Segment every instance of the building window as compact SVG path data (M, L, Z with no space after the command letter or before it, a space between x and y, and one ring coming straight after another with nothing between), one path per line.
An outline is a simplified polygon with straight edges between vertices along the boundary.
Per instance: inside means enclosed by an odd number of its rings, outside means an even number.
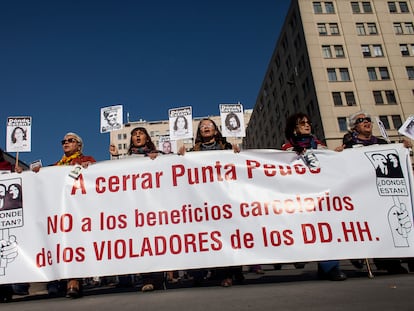
M372 13L372 9L371 4L370 2L363 1L365 2L362 2L363 12L366 13Z
M356 29L357 35L366 35L365 27L363 23L356 23Z
M406 1L398 1L399 7L399 12L398 11L397 6L395 1L389 1L388 4L388 8L390 13L404 13L409 13L409 9Z
M360 11L360 7L358 2L351 2L352 13L353 12L354 14L358 14L362 11Z
M368 76L370 81L374 81L378 80L376 72L375 67L369 67L367 68L368 74Z
M330 14L334 14L335 12L335 11L334 7L333 2L325 2L325 7L326 13Z
M356 104L354 93L351 91L347 91L349 92L345 92L345 97L347 105L348 106L355 106Z
M321 2L313 2L313 9L315 14L321 14L322 12L322 7Z
M337 23L330 23L329 26L331 35L339 35L339 28Z
M334 48L335 52L335 56L338 58L343 58L345 57L344 50L342 45L335 45Z
M374 35L378 34L377 28L375 23L367 23L368 32L370 35Z
M339 92L332 92L333 99L334 105L335 106L343 106L341 95L341 93Z
M414 66L407 66L406 69L408 78L411 80L413 80L414 78Z
M317 26L319 35L323 36L327 35L327 31L325 23L318 23Z
M345 117L339 117L337 118L338 122L339 130L342 132L346 132L348 131L347 122L347 118Z
M409 13L409 9L407 3L408 2L403 1L399 1L400 12L403 13Z
M322 46L322 53L324 58L332 58L332 55L330 46L329 45L327 46Z
M348 68L340 68L339 71L340 71L341 81L350 81L350 77L349 73Z
M381 80L390 80L389 71L388 73L388 68L386 67L379 67L379 71L381 78Z
M394 129L399 129L402 125L402 120L400 115L392 115L391 117L393 124Z
M386 95L388 105L389 104L393 104L391 105L397 104L397 102L394 91L392 90L386 90L385 93Z
M400 49L402 56L407 56L411 55L409 53L408 45L406 44L400 44Z
M403 31L401 23L393 23L394 33L397 35L399 35L403 34Z
M382 123L383 124L385 129L389 130L390 128L390 126L388 118L386 115L380 115L379 118Z
M380 57L384 56L383 52L382 47L381 45L373 45L374 54L376 57Z
M328 80L328 81L332 82L337 81L337 77L335 68L327 68Z
M409 22L411 23L405 23L405 28L406 34L414 34L414 27L413 23Z
M391 13L397 13L397 8L395 2L388 2L388 6L390 14Z
M376 105L383 105L384 103L384 102L381 91L373 91L374 100Z
M361 47L363 56L366 57L371 57L371 53L370 49L368 45L362 45Z

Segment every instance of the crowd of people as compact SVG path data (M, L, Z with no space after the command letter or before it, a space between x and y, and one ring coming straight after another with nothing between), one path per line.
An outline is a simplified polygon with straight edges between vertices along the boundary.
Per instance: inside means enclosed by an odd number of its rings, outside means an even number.
M244 278L241 266L233 266L204 269L196 269L185 271L171 271L147 273L141 274L142 285L141 290L145 292L163 288L164 281L172 283L178 282L181 272L181 277L191 278L196 285L208 278L216 278L221 286L226 287L232 286L234 282L242 283ZM281 146L282 150L296 152L310 168L319 167L319 162L314 152L315 149L327 149L326 145L313 134L311 117L305 113L292 114L286 121L285 135L286 143ZM342 144L334 150L340 152L345 149L360 146L368 146L378 144L388 144L386 140L373 135L373 123L370 115L362 110L349 117L349 131L344 135ZM186 150L184 146L180 147L177 154L183 156L188 152L218 150L232 150L236 153L240 152L239 146L230 144L222 135L216 123L208 117L199 121L194 145L190 150ZM93 157L83 154L83 140L78 134L71 132L65 134L62 141L63 157L52 165L64 165L79 166L86 168L97 161ZM148 131L143 127L137 127L131 131L129 148L127 153L127 157L134 156L148 157L152 161L162 154L171 153L171 148L166 152L158 150L152 141ZM82 296L82 284L86 281L81 279L51 281L47 285L49 295L54 296L61 293L71 298L77 298ZM338 259L318 262L318 278L334 281L342 281L347 279L346 275L340 268ZM9 206L7 202L21 202L21 188L11 184L8 189L0 186L0 210ZM390 259L373 259L378 269L386 270L390 273L409 273L401 264L401 259L394 258ZM13 284L10 288L4 285L0 286L0 295L10 298L10 293L27 293L29 284ZM4 172L22 172L22 168L18 164L14 166L5 160L2 149L0 152L0 170ZM122 158L115 144L110 144L109 153L113 159ZM351 259L352 264L359 269L364 268L365 259ZM264 273L260 265L251 266L251 271L258 273ZM127 276L118 276L118 280L132 280L135 276L129 275ZM408 148L412 147L410 140L403 139L404 146ZM414 265L413 261L408 261L410 271L414 271ZM302 268L306 263L294 263L298 268ZM95 277L94 281L99 284L100 277ZM275 267L280 268L281 264L275 263ZM41 167L35 167L34 171L39 171ZM177 117L176 124L177 130L179 124ZM183 129L186 120L182 120ZM14 205L8 208L19 208ZM392 164L395 160L390 159Z

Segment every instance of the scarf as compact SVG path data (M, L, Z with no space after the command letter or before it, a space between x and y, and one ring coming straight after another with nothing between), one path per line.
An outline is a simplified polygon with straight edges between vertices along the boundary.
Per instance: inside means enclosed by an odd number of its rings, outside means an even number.
M147 154L152 152L155 150L149 150L151 149L146 146L142 147L131 147L129 153L130 154L140 154L147 155Z
M75 152L75 153L68 157L65 154L62 158L62 159L57 162L56 165L70 165L70 164L72 160L82 156L82 155L79 151Z
M293 148L294 146L293 150L299 154L300 154L306 149L317 149L318 141L315 136L311 135L297 135L293 137L288 141L292 144Z
M370 146L368 145L378 144L378 139L377 137L372 135L369 139L365 140L366 139L359 139L358 137L359 133L355 131L353 133L352 131L351 138L352 144L355 145L360 144L364 146Z

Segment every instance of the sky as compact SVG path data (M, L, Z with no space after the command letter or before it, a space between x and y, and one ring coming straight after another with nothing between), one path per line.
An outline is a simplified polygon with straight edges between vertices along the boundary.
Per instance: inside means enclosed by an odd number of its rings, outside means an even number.
M31 136L31 152L19 152L19 159L28 163L40 159L45 166L59 161L63 154L60 142L67 132L75 132L84 139L84 154L91 155L98 161L109 160L109 133L100 133L100 109L111 105L123 105L124 123L128 112L130 121L144 120L149 121L168 120L168 109L192 105L193 117L219 115L219 103L241 103L245 109L253 108L291 1L263 0L252 1L248 0L155 0L151 1L135 0L8 0L0 2L0 95L1 115L0 147L5 149L7 117L32 116Z

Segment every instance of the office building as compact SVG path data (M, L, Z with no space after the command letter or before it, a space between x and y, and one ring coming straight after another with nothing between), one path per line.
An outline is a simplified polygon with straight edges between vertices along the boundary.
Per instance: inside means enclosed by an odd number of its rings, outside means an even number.
M292 0L290 7L263 80L243 142L245 148L280 148L284 141L285 119L294 112L307 112L311 117L315 134L326 142L330 150L341 144L343 135L347 132L347 115L363 110L378 118L382 122L391 141L396 142L402 138L396 131L408 117L414 113L414 1L389 1L385 0L355 1L340 0L326 1ZM380 135L379 127L374 122L374 135Z

